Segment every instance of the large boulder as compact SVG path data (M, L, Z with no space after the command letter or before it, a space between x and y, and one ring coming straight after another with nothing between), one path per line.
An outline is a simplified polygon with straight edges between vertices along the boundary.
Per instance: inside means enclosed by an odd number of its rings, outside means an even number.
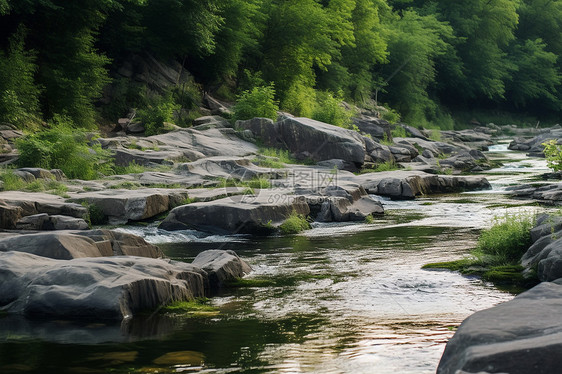
M166 230L173 230L194 229L208 232L223 233L270 233L275 226L279 225L293 213L308 215L310 210L305 200L299 196L286 194L278 190L257 190L256 195L239 195L208 202L194 203L174 208L159 227Z
M47 317L71 319L80 318L97 319L120 319L132 317L135 313L156 308L161 305L180 300L186 300L205 295L206 273L193 265L167 260L138 257L84 258L68 260L56 260L27 253L13 252L0 252L0 310L11 313L23 314L28 317Z
M562 133L562 129L558 127L550 129L530 139L522 137L515 138L510 144L508 148L512 150L526 151L529 156L538 157L544 157L544 148L543 143L550 140L556 140L561 145Z
M354 131L306 118L286 118L281 121L274 123L264 119L256 119L236 122L236 128L243 130L250 129L259 140L266 146L288 149L299 159L311 159L318 162L333 159L341 159L359 166L364 163L366 153L364 141L360 134Z
M531 231L531 238L533 242L531 246L521 258L521 264L529 270L536 269L538 278L542 281L553 281L562 278L562 217L543 215L537 219L537 225Z
M486 310L475 313L464 321L446 347L437 370L437 374L457 374L461 372L475 373L482 371L493 373L526 374L545 374L558 373L562 364L562 323L560 316L562 312L562 280L553 283L545 282L507 302Z
M136 221L148 219L167 211L187 197L187 191L175 189L162 189L148 188L136 190L116 189L97 191L91 191L76 193L72 193L70 201L90 204L98 207L103 214L108 220L110 224L123 224L129 221Z
M214 250L209 250L199 253L191 264L202 269L207 273L210 290L208 291L214 292L228 284L228 282L236 279L241 278L251 272L251 267L244 261L240 259L236 253L232 251Z

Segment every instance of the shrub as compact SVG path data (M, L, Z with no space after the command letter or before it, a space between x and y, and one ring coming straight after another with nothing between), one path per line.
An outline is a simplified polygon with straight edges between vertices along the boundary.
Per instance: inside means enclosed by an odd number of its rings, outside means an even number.
M18 163L20 167L40 167L48 169L61 169L68 177L88 180L97 178L100 174L111 174L113 164L109 160L109 153L101 148L100 144L88 143L88 134L82 131L73 130L62 124L67 119L63 117L56 117L57 121L50 124L54 126L48 130L29 135L16 141L16 146L20 153Z
M171 122L173 119L174 112L181 107L175 103L172 93L170 92L163 96L157 96L151 99L150 102L146 108L139 109L137 112L137 118L144 123L145 131L145 135L149 136L161 133L164 129L164 122Z
M7 191L16 190L21 190L28 184L18 176L13 173L13 171L9 170L0 174L0 179L3 183L3 190Z
M401 137L403 138L407 136L406 133L406 131L404 127L397 125L392 129L391 134L393 138L396 137Z
M514 261L518 261L531 244L531 240L530 231L534 224L535 220L535 216L521 214L517 215L507 215L494 218L495 223L490 229L484 230L479 238L477 246L477 251L495 258L497 263Z
M381 118L385 120L392 124L399 122L401 117L399 113L395 110L388 107L385 108L385 109L381 111Z
M311 87L296 83L287 90L281 101L281 107L285 110L297 116L306 117L311 117L314 111L316 104L316 91Z
M233 109L234 111L234 120L245 120L260 117L268 118L276 120L277 116L277 111L279 110L278 103L274 98L275 96L275 92L273 84L267 86L255 87L251 90L242 92L239 97Z
M562 146L558 144L556 140L550 140L542 144L544 147L544 152L547 162L548 167L552 168L554 171L558 171L562 170Z
M342 105L342 99L338 97L334 97L331 93L322 91L317 91L316 96L316 105L312 114L312 118L319 121L346 128L350 128L351 124L351 119L353 115L353 112L345 109Z
M284 234L296 234L311 228L310 224L304 216L300 214L293 212L279 227L280 231Z

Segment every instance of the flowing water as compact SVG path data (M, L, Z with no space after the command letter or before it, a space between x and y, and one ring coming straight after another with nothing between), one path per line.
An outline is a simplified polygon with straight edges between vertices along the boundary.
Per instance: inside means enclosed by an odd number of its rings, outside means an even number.
M539 209L504 197L505 189L547 169L543 160L528 159L519 153L508 152L501 145L490 150L489 156L504 160L505 166L487 173L494 188L490 191L423 198L412 201L392 201L381 198L387 213L372 224L316 224L313 229L296 236L264 238L209 236L193 231L168 233L153 227L124 228L160 245L169 257L189 261L204 249L233 249L255 269L249 278L270 281L260 286L231 289L210 300L219 312L197 318L157 313L134 318L121 324L67 322L63 321L31 321L11 316L0 318L0 372L165 373L171 372L200 373L434 373L445 344L461 321L472 313L511 299L514 295L499 290L481 280L446 271L421 270L423 264L461 258L475 245L479 229L489 226L494 215Z

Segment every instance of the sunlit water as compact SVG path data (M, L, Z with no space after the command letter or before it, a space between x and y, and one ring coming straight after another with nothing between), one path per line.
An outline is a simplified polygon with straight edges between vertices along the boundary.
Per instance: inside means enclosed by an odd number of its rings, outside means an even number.
M434 373L445 344L461 321L472 313L511 299L513 295L500 291L476 278L466 277L447 271L421 270L423 264L460 258L474 247L479 229L490 226L492 217L508 213L543 209L538 207L522 206L523 202L509 200L500 194L505 188L545 169L544 160L529 160L521 154L500 148L491 150L490 156L509 161L506 166L488 173L493 185L493 191L423 198L412 201L392 201L380 197L387 213L372 224L315 224L313 229L295 237L252 238L241 236L210 236L195 231L167 232L157 229L155 225L122 229L145 237L148 241L159 244L170 258L189 261L202 250L214 248L233 249L254 268L250 277L272 281L269 286L232 289L212 298L211 302L221 313L210 317L192 318L155 313L137 318L122 324L108 324L95 321L84 323L57 321L29 321L14 317L0 318L0 372L73 372L96 373L121 372L285 373ZM511 169L525 170L513 176Z

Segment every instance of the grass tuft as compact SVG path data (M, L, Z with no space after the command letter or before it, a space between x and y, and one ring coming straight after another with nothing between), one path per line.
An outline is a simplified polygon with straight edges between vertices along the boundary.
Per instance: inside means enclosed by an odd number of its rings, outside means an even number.
M479 275L485 280L501 286L516 287L511 289L518 292L533 286L538 282L536 275L526 276L522 273L524 269L519 263L521 257L531 244L530 232L535 222L535 216L523 214L506 215L502 217L494 217L494 226L481 232L476 248L471 252L471 256L455 261L425 264L422 268L427 269L445 269L459 272L466 275Z
M302 232L311 228L310 224L307 220L305 216L293 212L279 227L281 233L286 234L296 234Z

